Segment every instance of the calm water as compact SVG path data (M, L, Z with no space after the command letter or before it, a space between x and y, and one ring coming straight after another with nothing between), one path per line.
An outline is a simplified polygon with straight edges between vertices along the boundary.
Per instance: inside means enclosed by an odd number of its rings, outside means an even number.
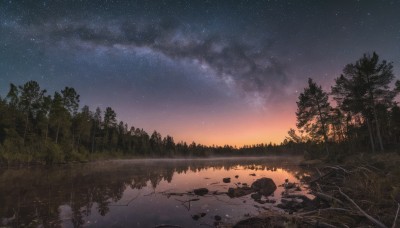
M129 160L100 162L51 168L31 168L0 170L0 221L3 225L26 227L47 226L78 227L153 227L164 224L178 225L184 227L206 227L213 224L216 215L220 216L225 224L232 224L248 216L256 215L268 209L274 209L274 205L278 204L283 188L279 187L269 199L276 199L276 203L258 204L249 195L238 198L231 198L225 194L229 187L235 187L244 183L251 185L257 178L268 177L273 179L277 186L282 184L286 178L296 182L307 174L296 165L296 157L287 159L277 158L242 158L185 160L181 159L165 160ZM202 196L197 196L191 193L194 189L203 187L209 189L209 194ZM231 183L225 183L221 180L226 177L231 177ZM303 192L306 193L306 186L302 186Z

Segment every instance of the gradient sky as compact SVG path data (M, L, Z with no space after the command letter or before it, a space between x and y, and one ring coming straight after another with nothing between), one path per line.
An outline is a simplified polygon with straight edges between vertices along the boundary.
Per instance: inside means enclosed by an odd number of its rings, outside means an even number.
M290 128L295 128L295 115L298 93L303 91L309 76L328 90L345 65L356 61L363 53L375 51L384 59L393 62L395 74L398 80L400 73L400 1L353 1L349 0L315 1L160 1L84 1L35 1L0 0L0 95L4 97L11 83L19 85L29 80L35 80L50 93L68 86L74 87L81 96L81 106L88 105L93 110L98 106L103 110L110 105L117 113L117 118L133 126L143 128L150 133L155 129L163 135L170 134L178 141L196 142L208 145L237 145L272 142L281 143Z

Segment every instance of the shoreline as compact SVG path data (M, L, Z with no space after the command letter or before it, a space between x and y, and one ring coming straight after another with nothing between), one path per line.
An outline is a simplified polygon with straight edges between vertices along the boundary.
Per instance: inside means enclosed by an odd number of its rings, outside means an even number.
M380 154L366 154L349 156L343 164L324 162L323 161L316 163L312 162L307 166L316 170L315 175L305 182L309 184L311 192L315 197L317 208L310 210L303 210L304 206L300 211L280 213L269 211L261 213L257 216L245 219L238 222L232 227L286 227L289 223L296 227L306 227L310 226L325 227L340 227L371 226L384 228L385 227L396 227L399 223L398 219L400 204L400 181L398 178L400 174L400 169L397 164L400 164L400 155L397 153L382 153ZM315 220L315 215L319 216Z

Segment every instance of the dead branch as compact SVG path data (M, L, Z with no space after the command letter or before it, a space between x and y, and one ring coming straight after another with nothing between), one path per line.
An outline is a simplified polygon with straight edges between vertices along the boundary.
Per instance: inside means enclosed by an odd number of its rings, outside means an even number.
M191 207L191 203L189 202L201 200L198 198L193 198L195 199L191 199L184 201L178 199L174 199L182 203L183 206L189 211ZM185 205L188 204L188 206Z
M306 212L298 213L295 215L301 216L305 216L326 211L336 211L348 213L351 213L352 211L348 209L342 208L331 207L329 208L319 209L311 211Z
M334 174L336 170L332 170L329 172L325 173L325 174L314 179L309 182L311 184L318 181L323 179L333 174L333 172Z
M396 204L398 205L396 214L395 218L393 222L392 228L395 228L396 226L398 216L400 208L400 203Z
M156 228L165 228L169 227L178 228L184 228L182 226L176 225L164 224L160 224L162 225L157 225L153 227Z
M138 194L130 200L125 204L111 204L107 206L129 206L129 204L139 197L140 193L139 191Z
M344 203L340 200L334 197L321 192L316 192L315 195L317 197L328 202L332 203L336 202L335 203L341 204L339 205L344 205Z
M382 223L366 213L363 209L358 206L351 198L344 193L342 191L340 187L338 187L339 193L343 196L355 207L361 212L361 214L365 216L366 218L377 226L381 228L387 228L387 226Z

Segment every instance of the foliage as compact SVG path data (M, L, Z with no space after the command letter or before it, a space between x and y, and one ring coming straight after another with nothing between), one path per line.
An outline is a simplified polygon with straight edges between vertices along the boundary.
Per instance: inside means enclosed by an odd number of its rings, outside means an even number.
M188 145L184 142L175 142L172 136L163 137L156 130L150 135L141 128L130 127L125 123L117 120L117 113L109 106L103 112L98 106L93 113L88 106L83 106L79 112L79 101L80 97L73 87L65 87L61 92L56 91L52 96L47 94L46 90L42 90L37 82L30 81L20 86L12 84L6 98L0 100L0 165L27 164L39 163L46 164L63 163L77 161L86 161L92 159L104 159L130 157L173 157L206 156L243 155L247 154L258 155L263 155L267 153L279 153L285 150L278 146L259 144L238 149L231 146L206 146L194 143Z
M346 65L343 70L343 74L336 78L331 93L333 100L336 101L336 107L332 108L329 102L328 94L325 92L310 79L309 79L307 88L300 95L297 103L298 111L296 112L298 128L305 131L311 138L313 143L319 144L323 136L325 144L335 148L337 154L343 150L354 151L361 151L367 149L369 144L370 151L374 152L377 149L383 151L385 147L390 149L399 148L400 140L399 122L400 110L398 104L393 100L399 92L400 81L395 82L393 90L391 87L394 78L393 71L393 65L384 60L380 62L378 54L374 53L371 55L365 54L353 64ZM289 131L290 140L299 144L299 140L292 135L295 132Z

